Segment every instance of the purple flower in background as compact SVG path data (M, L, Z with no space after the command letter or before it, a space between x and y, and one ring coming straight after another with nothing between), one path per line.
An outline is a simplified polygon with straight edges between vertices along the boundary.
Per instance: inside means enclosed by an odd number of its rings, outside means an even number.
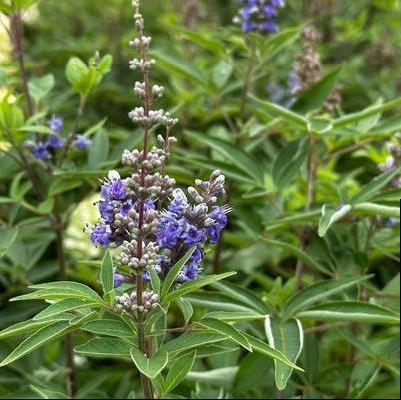
M112 231L109 225L95 225L92 230L91 235L91 239L92 243L96 246L100 245L101 246L105 246L109 244Z
M123 182L120 177L119 173L116 171L109 171L108 178L105 182L101 187L101 196L105 199L123 200L126 195L126 189Z
M197 227L193 225L187 224L186 228L182 235L182 237L184 244L188 245L192 245L199 244L206 238L206 234L205 230L197 228Z
M40 142L42 141L35 143L33 146L33 156L37 159L44 159L48 158L50 154L49 153L48 148L45 142Z
M188 201L184 192L180 189L177 189L173 191L173 198L169 204L168 207L168 211L169 211L178 215L181 215L188 209L189 205Z
M284 1L280 0L240 0L241 7L237 15L234 19L234 23L240 25L244 33L252 31L263 33L277 32L279 28L275 21L278 15L278 7L284 7Z
M51 117L48 122L49 127L56 133L59 134L61 131L63 127L63 119L60 117L54 114L52 114Z
M80 150L84 150L91 145L92 141L87 137L83 135L79 134L77 134L76 136L75 134L74 144L76 148Z
M101 217L105 223L110 223L113 221L114 217L114 207L113 203L109 200L103 200L99 202L99 210Z
M48 135L45 142L46 146L50 149L60 149L64 144L64 140L57 135Z
M124 283L125 279L126 278L122 275L116 272L116 268L113 268L113 276L114 288L118 288L119 287Z

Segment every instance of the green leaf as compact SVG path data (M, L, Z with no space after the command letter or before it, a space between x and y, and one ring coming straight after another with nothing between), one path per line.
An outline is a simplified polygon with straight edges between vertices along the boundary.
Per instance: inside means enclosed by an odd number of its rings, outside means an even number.
M367 184L351 199L350 204L354 204L367 201L377 194L377 192L401 172L401 165L394 170L380 175L376 177Z
M220 342L226 339L224 335L216 333L206 332L186 332L180 336L164 344L159 349L169 353L177 353L205 345L217 342Z
M298 319L289 319L285 321L281 321L278 317L272 316L266 316L265 323L265 330L268 341L271 347L276 349L283 353L288 359L294 363L296 363L302 351L304 337L302 325ZM286 387L288 380L292 373L292 368L280 363L275 360L275 380L277 389L282 390Z
M99 319L97 320L89 321L82 326L81 329L82 330L101 335L105 335L109 336L125 338L133 338L135 335L132 328L126 323L124 321L115 319Z
M269 312L269 308L266 303L263 302L258 295L255 294L250 290L239 285L227 282L217 282L210 285L219 291L227 294L233 299L238 301L243 304L261 313L265 314ZM218 310L222 312L222 309Z
M101 282L104 294L108 293L114 289L113 268L113 260L110 251L106 250L101 266L100 272Z
M364 203L358 203L353 206L353 210L355 214L360 215L367 215L389 217L396 218L400 218L400 207L395 207L378 204L372 203L362 202Z
M220 89L221 88L225 86L232 73L233 69L233 64L224 60L222 60L217 64L215 65L212 71L212 80L216 87Z
M164 297L169 291L171 287L175 281L178 275L184 266L188 261L194 252L196 248L197 247L193 247L193 248L186 252L186 254L177 262L174 265L169 271L164 281L161 292L161 296Z
M190 301L183 297L182 297L178 299L177 300L176 302L181 311L183 315L185 324L187 325L189 322L193 314L193 308L190 302Z
M55 316L53 320L46 320L38 321L31 319L17 323L6 328L0 331L0 339L4 339L9 337L21 335L29 332L36 331L45 326L50 324L55 321L62 321L60 320L68 321L71 317L71 315L67 315L63 314L64 315L59 315Z
M301 114L304 114L309 112L320 107L331 93L337 83L338 77L341 71L341 65L332 71L327 74L317 82L312 85L308 89L298 96L295 102L291 108L295 111Z
M138 349L135 347L131 347L131 357L138 369L145 375L151 379L156 378L166 366L168 362L168 353L164 351L160 350L149 358Z
M91 145L88 152L88 158L87 165L88 163L88 168L93 170L99 168L103 163L107 161L108 156L109 152L109 138L105 130L100 130L95 136Z
M322 210L322 215L319 222L318 231L318 235L321 237L325 236L325 235L332 224L340 219L351 211L352 206L348 204L347 205L343 205L336 209L330 209L327 205L323 205Z
M160 297L161 289L161 282L159 277L157 273L153 267L152 266L148 268L148 270L152 287L155 293L159 294Z
M315 306L297 314L297 318L302 318L325 321L341 321L362 322L382 324L400 324L400 319L399 314L395 312L380 306L368 303L356 301L334 301Z
M280 351L273 348L266 343L248 334L244 333L254 351L262 354L280 362L296 370L303 371L302 369L296 365L291 361L282 353Z
M80 59L77 57L72 57L68 62L66 66L65 74L68 81L73 87L75 87L81 82L85 79L88 73L88 68L86 64Z
M30 289L52 290L56 292L59 291L61 295L64 290L68 292L75 292L77 295L77 297L92 299L98 302L102 303L101 297L92 289L85 285L81 283L69 281L57 281L59 282L54 282L38 284L29 286Z
M40 387L32 385L30 385L30 388L40 396L40 398L47 399L70 399L70 397L65 394L64 393L50 390Z
M262 240L272 245L272 246L276 246L288 252L296 257L312 268L313 268L327 275L331 275L331 271L330 271L324 266L316 260L310 255L301 249L301 248L286 242L270 239L264 238L266 237L261 237Z
M238 330L231 325L222 321L216 319L210 318L202 318L202 320L195 323L209 329L215 331L224 335L228 338L239 344L247 350L252 352L252 348L249 343L245 336Z
M322 299L326 298L334 294L341 292L346 289L366 280L370 279L374 275L369 275L362 277L349 277L336 279L324 280L307 287L294 295L284 304L283 311L283 315L289 317L296 314L300 311Z
M308 141L305 137L302 141L297 140L287 144L283 148L277 156L273 163L272 172L273 180L278 192L280 191L292 181L299 172L307 157L308 153Z
M132 343L118 338L104 337L92 339L81 345L75 347L74 350L76 353L81 354L86 356L97 357L103 357L107 358L111 357L124 358L130 358L130 350L132 347Z
M43 320L47 320L52 318L60 314L65 312L87 307L94 307L99 306L99 303L90 302L78 299L71 298L67 298L59 301L51 305L32 318L36 321Z
M215 275L203 276L193 281L187 282L183 284L177 289L175 291L168 293L164 298L162 303L167 304L173 300L193 291L210 284L226 278L236 274L236 272L228 272L223 274Z
M285 121L296 126L306 130L308 129L308 120L300 115L283 107L276 104L261 100L254 96L250 94L250 98L263 107L268 113L274 117L280 117Z
M168 372L164 386L162 392L163 396L170 392L183 381L186 376L191 370L195 360L196 356L196 351L193 351L177 359L172 365Z
M48 190L48 195L52 197L65 192L65 191L69 191L78 187L82 185L82 181L77 179L71 178L57 178L52 181L52 182Z
M263 172L258 164L256 160L252 159L250 155L249 155L238 147L227 141L205 135L201 133L186 130L184 133L191 138L209 146L220 153L249 176L255 180L259 185L263 186Z
M261 319L265 319L265 315L256 312L252 310L247 311L232 312L222 311L213 311L205 314L204 318L211 318L216 319L222 321L228 321L232 322L237 321L249 321Z
M11 227L9 228L0 229L0 257L1 257L8 252L7 251L13 244L17 238L19 231L19 229L15 227Z
M207 87L207 81L200 71L195 68L191 65L180 59L176 56L167 55L159 51L152 50L149 54L157 60L159 66L166 71L175 75L176 76L186 79L192 83L200 86L201 87Z
M71 327L68 321L57 321L40 329L32 335L25 340L16 348L0 363L0 367L7 365L19 359L50 341L62 336L69 332L74 330L76 327Z
M34 78L28 82L29 91L30 95L35 101L37 103L47 95L51 91L55 84L54 76L52 74L48 74L44 76L39 78Z
M350 390L349 397L350 399L357 398L362 398L365 392L372 384L375 380L380 370L380 366L377 362L369 360L359 360L355 365L352 371L350 381Z
M113 59L112 55L108 54L104 56L103 56L98 65L98 69L100 73L104 75L105 74L109 73L111 70Z
M222 43L207 36L203 33L194 32L194 31L186 29L182 27L174 27L174 30L179 33L187 39L201 47L212 52L216 54L220 54L224 53L225 49L224 45Z
M377 113L385 111L395 107L401 103L401 97L396 99L389 102L368 107L361 111L341 117L333 121L333 128L343 127L357 122Z

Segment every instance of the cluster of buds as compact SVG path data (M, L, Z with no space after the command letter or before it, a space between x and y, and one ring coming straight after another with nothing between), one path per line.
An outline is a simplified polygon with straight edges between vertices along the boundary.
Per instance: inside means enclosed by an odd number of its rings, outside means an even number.
M137 296L135 292L130 293L132 294L125 293L120 296L116 296L116 305L115 307L116 311L121 312L125 311L131 314L143 315L152 311L159 307L159 295L151 291L146 291L142 293L142 304L139 305L137 301Z
M394 170L397 166L401 165L401 133L399 132L393 137L397 143L390 141L386 142L386 149L390 154L386 159L384 163L378 165L378 168L383 172L390 172ZM398 176L390 181L390 185L396 188L401 188L401 176Z
M242 30L246 33L252 31L263 33L277 32L279 28L275 21L278 15L278 7L284 7L284 0L241 0L241 4L242 6L233 20L234 23L241 26Z
M213 172L207 181L196 180L195 187L187 189L193 198L192 204L181 189L174 189L176 181L165 173L165 165L169 157L170 145L177 140L169 135L172 128L178 121L163 110L153 111L151 107L154 101L163 95L164 88L154 84L150 90L149 77L150 64L147 64L147 54L151 40L143 35L143 19L138 10L138 3L134 1L137 36L130 44L138 51L140 58L131 64L142 65L143 81L135 84L134 92L144 104L130 112L129 117L144 129L144 149L124 150L122 157L122 163L132 168L131 174L123 179L117 171L110 171L107 178L101 182L101 199L97 204L101 219L92 229L91 236L92 243L97 246L117 248L115 258L117 266L114 272L114 287L120 287L125 282L132 283L142 279L146 285L150 278L149 270L153 269L161 278L165 277L171 267L192 248L193 253L178 275L175 285L198 277L203 253L203 247L207 242L216 243L222 230L226 225L229 208L217 206L217 196L224 193L224 177L220 171ZM137 315L149 312L157 307L159 299L152 291L140 291L130 294L126 293L117 298L117 308ZM165 130L165 136L158 135L159 147L148 148L149 129L158 124Z
M311 27L307 27L302 31L303 47L303 52L298 55L295 70L297 78L296 83L292 89L292 95L297 96L305 91L310 87L321 79L322 75L322 65L321 60L316 48L319 41L320 37L317 31ZM322 107L323 111L330 113L334 111L341 103L340 87L338 84L325 101Z

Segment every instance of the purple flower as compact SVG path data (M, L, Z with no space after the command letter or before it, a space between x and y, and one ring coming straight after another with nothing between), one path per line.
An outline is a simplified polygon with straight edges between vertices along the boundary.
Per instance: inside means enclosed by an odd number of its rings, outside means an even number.
M184 192L180 189L175 189L173 192L173 198L170 202L167 209L171 212L176 214L180 216L181 215L188 209L189 205L188 201Z
M132 208L133 207L132 202L131 200L128 200L123 203L122 204L120 208L120 212L123 216L127 216L129 212Z
M182 234L182 238L184 242L184 244L188 245L192 245L199 244L205 239L206 235L206 231L202 229L198 229L196 226L189 224L188 223L185 232Z
M284 1L280 0L241 0L242 7L234 19L234 23L241 25L243 32L258 31L256 32L267 33L278 31L278 25L274 22L278 14L278 8L284 6Z
M56 133L59 134L61 131L63 127L63 119L60 117L54 114L52 114L51 117L48 122L49 127Z
M33 156L37 159L45 159L50 156L46 143L42 142L38 142L34 144L33 149Z
M200 249L196 248L194 252L191 256L188 262L182 269L179 274L177 278L177 281L181 283L196 279L198 276L200 270L199 266L202 259L202 253Z
M114 217L114 206L112 202L108 200L104 200L99 202L99 210L102 220L107 223L111 223L113 221Z
M227 225L228 220L227 215L223 208L219 206L215 206L209 214L208 216L215 221L218 227L222 229L223 228Z
M50 149L60 149L64 144L64 140L58 136L56 135L48 135L45 142L46 146Z
M91 145L92 141L87 137L83 135L79 134L77 134L76 136L75 134L74 144L76 148L80 150L84 150L88 148L87 147Z
M111 235L111 229L109 225L95 225L92 230L91 235L91 239L92 243L96 246L100 245L101 246L105 246L109 243Z
M110 171L108 176L108 180L101 186L101 195L104 199L108 199L123 200L126 195L126 189L117 171Z
M156 233L156 240L158 245L164 247L172 249L177 243L186 227L186 222L184 218L177 218L176 214L168 212L160 219L158 229Z
M125 280L125 277L122 275L116 272L116 268L113 268L113 276L114 288L116 288L120 287Z

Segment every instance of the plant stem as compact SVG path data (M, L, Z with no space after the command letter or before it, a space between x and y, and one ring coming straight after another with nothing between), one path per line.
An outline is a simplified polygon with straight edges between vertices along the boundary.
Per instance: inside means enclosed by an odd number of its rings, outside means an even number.
M23 35L23 27L22 22L21 15L20 11L16 9L15 3L16 2L12 1L12 6L13 12L10 18L10 38L12 43L14 55L18 62L19 66L19 71L22 84L23 91L26 99L28 110L28 115L32 116L34 113L34 109L31 97L29 92L27 75L26 71L22 41Z
M19 71L23 89L27 103L27 115L30 117L34 115L34 108L29 90L22 43L23 33L23 26L20 11L16 9L14 1L12 1L12 6L13 12L11 16L10 37L13 47L14 54L19 64ZM63 237L64 229L60 212L58 199L56 198L53 212L49 214L49 218L52 229L56 236L56 243L59 266L59 280L65 280L67 277L67 268ZM41 203L46 200L46 195L43 187L34 170L30 167L29 162L23 151L13 139L11 134L7 134L8 139L15 149L20 159L20 163L32 183L34 189L38 199ZM75 367L73 359L73 353L72 334L67 334L65 344L68 371L67 380L67 389L70 397L74 399L76 392ZM77 126L82 115L85 102L85 97L81 102L76 123Z
M311 204L314 199L314 188L316 168L315 164L314 155L316 140L313 133L310 133L309 140L308 168L307 185L307 193L306 198L305 211L309 211ZM298 259L295 270L295 274L296 288L300 289L302 285L302 276L304 268L304 264L302 260ZM300 246L303 251L305 248L308 235L308 230L306 226L301 235Z

